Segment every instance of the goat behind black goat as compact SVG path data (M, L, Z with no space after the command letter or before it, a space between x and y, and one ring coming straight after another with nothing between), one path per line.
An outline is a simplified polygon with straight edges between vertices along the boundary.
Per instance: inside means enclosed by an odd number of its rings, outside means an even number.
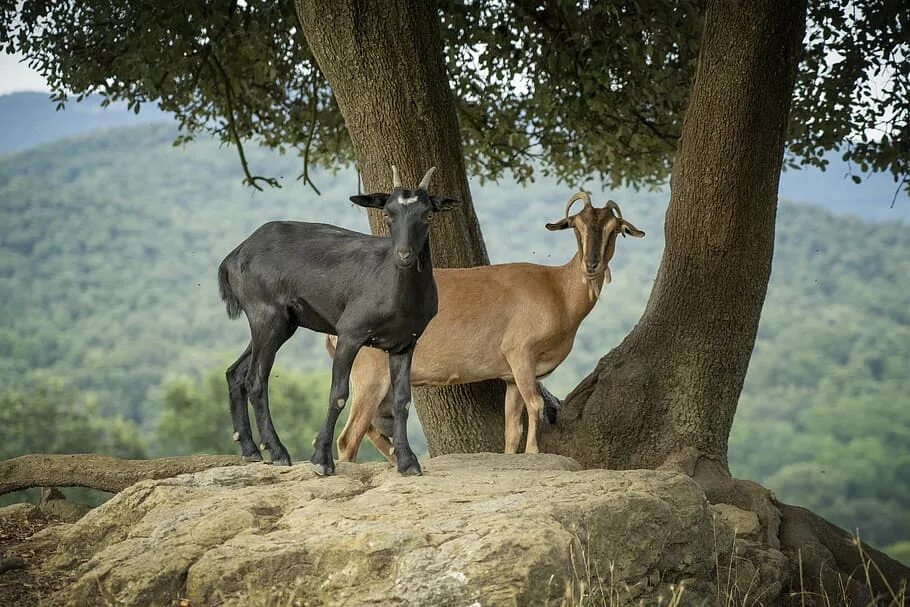
M414 345L437 310L437 295L427 234L433 213L454 207L454 200L429 196L427 189L435 167L428 171L416 190L403 189L394 165L392 193L351 196L351 201L363 207L381 208L390 228L391 238L376 237L324 224L283 221L264 224L225 258L219 269L219 287L230 318L245 312L251 331L250 345L226 371L235 439L240 443L244 459L261 462L262 454L253 440L246 400L252 402L263 449L269 450L274 464L290 465L290 458L273 425L268 404L268 378L278 350L299 326L338 336L326 421L316 437L311 463L319 475L334 474L332 444L336 419L349 398L349 374L356 354L363 345L388 351L394 396L394 445L399 473L409 475L422 473L407 439L406 424L411 399L409 375Z

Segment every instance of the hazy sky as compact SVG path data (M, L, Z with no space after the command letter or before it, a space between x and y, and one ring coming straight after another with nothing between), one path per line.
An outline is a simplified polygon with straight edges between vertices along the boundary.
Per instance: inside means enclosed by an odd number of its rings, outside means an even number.
M11 55L4 53L0 53L0 94L6 94L19 91L49 91L46 81L40 75L25 64L20 62L22 55Z

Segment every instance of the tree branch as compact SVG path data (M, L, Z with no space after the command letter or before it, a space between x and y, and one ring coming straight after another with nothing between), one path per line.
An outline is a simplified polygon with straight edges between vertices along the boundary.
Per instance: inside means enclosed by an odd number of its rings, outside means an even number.
M36 487L85 487L115 493L141 480L167 478L183 474L197 472L215 467L240 465L244 463L239 456L217 455L204 455L173 457L145 460L127 460L94 454L55 455L32 454L0 461L0 495L14 491Z
M228 110L227 115L228 129L232 139L237 148L242 168L245 175L244 183L250 185L261 192L263 188L257 184L257 181L262 181L272 187L281 187L277 179L270 177L266 177L252 174L250 170L239 134L236 127L233 103L233 90L228 76L226 71L214 53L211 56L212 61L224 82L225 90L225 96Z
M304 183L310 185L317 195L321 195L320 191L312 181L309 176L309 159L310 151L316 127L318 113L317 108L318 80L316 71L314 71L312 80L311 99L311 115L310 122L303 154L303 171L297 180L303 180Z

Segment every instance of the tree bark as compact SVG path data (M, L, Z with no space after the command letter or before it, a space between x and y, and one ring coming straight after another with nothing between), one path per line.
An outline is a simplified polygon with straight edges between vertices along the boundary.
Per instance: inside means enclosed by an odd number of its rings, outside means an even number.
M0 462L0 495L14 491L36 487L84 487L114 493L142 480L168 478L182 474L197 472L215 467L241 465L245 462L238 456L214 455L180 456L147 460L123 460L118 458L94 454L52 455L32 454L14 458Z
M640 322L618 347L601 359L593 372L568 395L556 425L542 438L543 450L571 456L589 467L650 468L681 458L709 458L720 472L726 472L727 441L752 350L771 269L778 183L782 162L788 114L805 25L806 2L782 0L708 2L697 71L671 177L671 197L665 221L666 248L649 301ZM676 462L678 468L692 463Z
M400 169L403 184L414 188L430 165L439 167L430 187L433 194L451 197L463 202L455 212L436 214L431 232L431 250L435 267L470 267L489 263L468 186L454 100L449 88L435 3L403 0L377 0L365 3L354 0L297 0L297 10L309 47L332 88L349 133L367 192L390 191L392 163ZM426 434L431 455L462 451L501 451L503 447L503 388L500 381L415 391L417 411ZM373 234L386 235L386 228L375 212L369 213Z

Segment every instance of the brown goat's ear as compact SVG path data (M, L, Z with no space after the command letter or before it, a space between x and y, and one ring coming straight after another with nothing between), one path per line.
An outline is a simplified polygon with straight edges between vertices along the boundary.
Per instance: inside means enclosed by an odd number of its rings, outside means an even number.
M630 223L624 220L622 222L621 231L624 237L626 235L638 238L641 238L645 236L645 231L640 230Z
M457 205L461 204L459 200L443 197L431 197L430 200L434 211L441 212L453 210Z
M551 231L556 231L566 229L570 226L570 222L568 218L564 218L554 223L548 223L544 226Z
M349 197L352 202L362 207L379 208L384 208L390 194L386 193L376 193L372 194L357 195Z

